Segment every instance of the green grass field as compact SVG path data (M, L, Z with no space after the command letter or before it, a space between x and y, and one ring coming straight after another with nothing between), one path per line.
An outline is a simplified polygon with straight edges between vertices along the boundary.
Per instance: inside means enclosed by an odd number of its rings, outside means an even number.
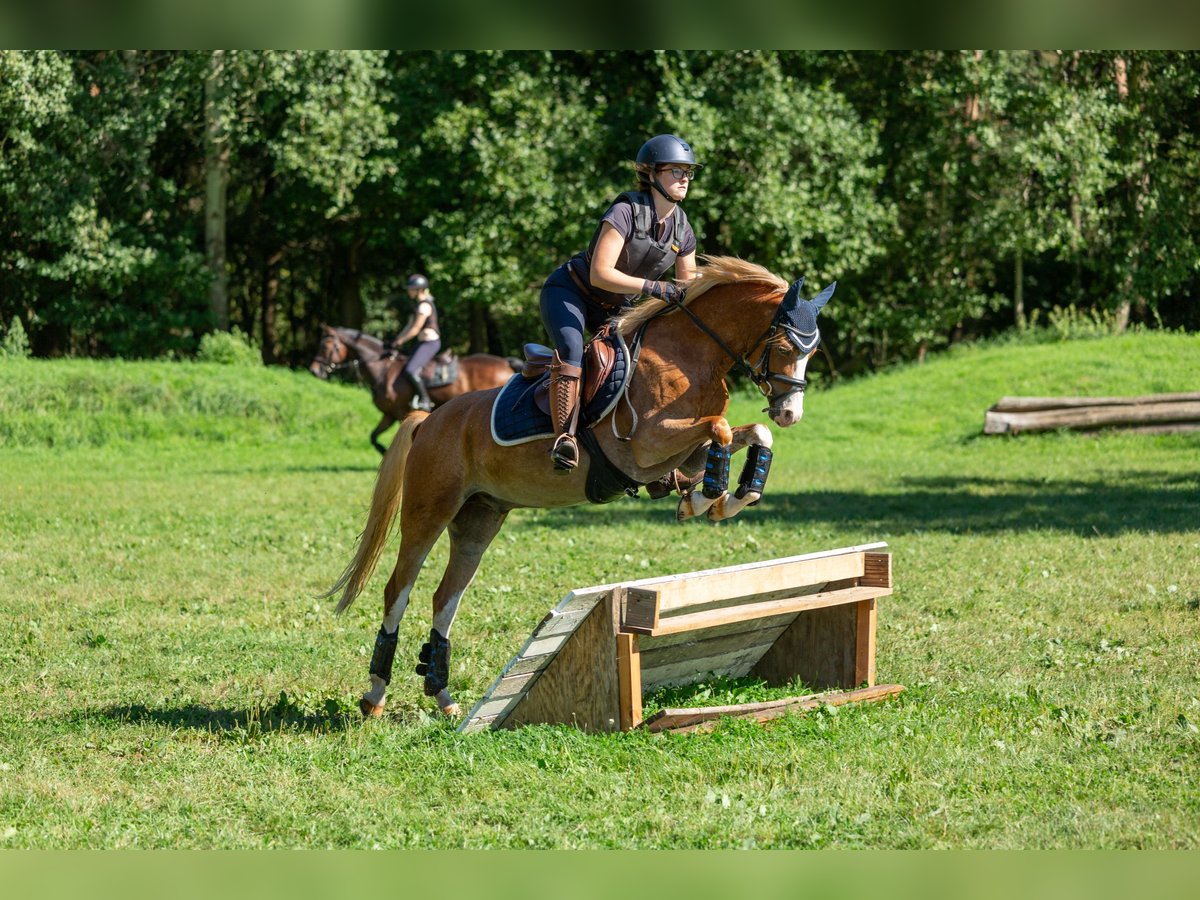
M1200 382L1200 338L1147 334L1066 343L972 348L809 395L805 420L778 436L766 499L730 523L676 525L671 502L634 501L561 511L517 510L487 556L455 624L451 689L469 709L548 609L572 587L741 563L884 539L894 554L896 593L879 604L878 679L908 686L898 701L790 717L764 726L730 721L708 736L584 735L564 726L462 736L432 713L410 668L429 627L429 598L446 555L444 539L434 550L403 625L387 716L364 724L357 716L391 551L364 597L341 619L317 596L343 569L362 523L378 459L366 439L377 418L364 391L290 372L197 364L0 361L0 797L0 847L675 847L1157 847L1200 847L1200 434L1153 436L1111 433L982 438L983 410L1003 394L1126 394L1194 390ZM763 421L760 398L736 396L731 421ZM718 703L723 684L694 693Z

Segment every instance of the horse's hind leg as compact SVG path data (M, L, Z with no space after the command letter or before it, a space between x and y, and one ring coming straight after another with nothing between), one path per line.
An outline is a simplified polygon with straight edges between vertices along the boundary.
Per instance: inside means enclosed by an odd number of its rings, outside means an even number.
M381 455L386 453L387 447L380 442L379 437L395 423L396 419L385 413L380 421L371 433L370 438L372 444L378 451Z
M452 485L447 485L441 493L442 503L437 502L437 492L423 487L420 492L406 488L404 503L401 509L401 541L396 565L384 589L384 614L370 664L370 686L360 701L360 709L364 715L377 716L382 714L388 685L391 679L399 625L406 611L412 589L432 547L458 510L459 502Z
M497 508L484 498L474 497L466 502L449 525L451 546L449 563L433 598L433 619L430 640L422 650L417 673L425 676L424 693L435 698L442 712L449 716L458 716L460 709L448 691L450 648L449 634L462 597L474 576L484 553L500 529L509 510Z

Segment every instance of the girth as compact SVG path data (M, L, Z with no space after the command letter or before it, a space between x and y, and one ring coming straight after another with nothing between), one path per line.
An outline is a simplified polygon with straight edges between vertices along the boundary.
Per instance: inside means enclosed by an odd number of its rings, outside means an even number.
M577 436L590 458L585 489L588 500L593 503L608 503L623 495L636 496L641 483L630 478L612 464L600 447L599 443L590 427L584 427L577 432Z

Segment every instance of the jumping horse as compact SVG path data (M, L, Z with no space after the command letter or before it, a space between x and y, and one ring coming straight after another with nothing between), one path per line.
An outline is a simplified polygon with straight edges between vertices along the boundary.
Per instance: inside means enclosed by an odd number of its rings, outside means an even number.
M328 326L323 324L316 355L307 369L318 378L328 379L332 372L355 362L365 371L370 382L373 402L383 416L369 437L372 444L382 455L387 449L378 438L394 424L410 414L413 395L412 387L402 373L407 357L402 354L391 354L383 341L379 338L355 329ZM436 408L456 397L469 392L503 386L514 373L514 366L506 359L488 354L472 354L458 359L457 377L449 384L429 388L429 395Z
M381 715L391 677L399 626L421 567L441 532L450 531L449 561L434 595L431 637L421 650L416 674L424 676L424 690L448 717L460 712L448 689L451 627L461 600L489 546L512 509L565 507L585 502L585 472L604 458L630 481L643 485L680 484L677 518L682 521L704 514L711 520L726 520L761 499L771 461L772 434L763 424L732 426L725 418L729 397L725 377L735 367L751 378L770 403L764 411L780 428L794 425L802 416L807 362L821 341L816 317L835 289L833 283L812 301L800 298L801 279L791 285L759 266L734 257L706 257L682 304L648 299L613 322L615 328L627 339L641 331L640 352L626 391L629 403L620 403L593 427L594 442L581 441L585 457L572 475L556 472L548 455L552 438L500 447L492 437L489 414L500 390L467 393L428 414L418 413L405 418L379 468L369 514L353 558L326 596L341 593L336 612L343 612L363 590L378 561L396 517L400 518L401 541L396 565L384 589L383 617L369 668L370 685L359 703L364 716ZM729 492L730 454L749 447L736 491ZM685 486L703 469L702 483Z

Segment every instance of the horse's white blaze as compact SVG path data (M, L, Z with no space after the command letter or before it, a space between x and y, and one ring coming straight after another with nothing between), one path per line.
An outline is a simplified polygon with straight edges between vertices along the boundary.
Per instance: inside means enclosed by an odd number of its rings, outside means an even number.
M772 411L772 418L780 427L785 428L789 425L795 425L804 415L804 391L797 391ZM809 366L810 356L800 356L796 363L787 374L793 378L804 378L804 372Z

